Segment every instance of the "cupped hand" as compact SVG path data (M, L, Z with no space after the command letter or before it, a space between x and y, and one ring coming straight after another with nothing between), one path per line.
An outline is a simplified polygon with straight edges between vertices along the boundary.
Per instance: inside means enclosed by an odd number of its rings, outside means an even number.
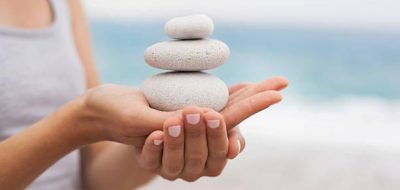
M227 126L225 122L224 116L210 109L202 109L194 107L189 107L184 109L182 115L174 116L168 119L164 124L164 131L156 131L149 135L143 148L138 148L138 155L139 163L145 168L154 171L166 179L173 180L181 178L187 181L194 181L203 176L218 176L222 171L226 164L228 158L234 159L245 147L245 141L240 132L238 127L234 126L235 122L231 122L231 129L227 131ZM278 102L280 96L275 96L275 91L267 92L270 90L281 90L287 86L286 80L282 78L276 77L257 84L244 83L232 86L229 90L230 94L230 99L228 104L224 111L234 115L236 106L244 106L255 99L263 97L278 97L277 99L268 101L259 107L254 109L250 104L247 113L253 113L264 106L268 107L271 102ZM240 117L247 118L245 113ZM195 124L193 124L193 120L199 122Z
M210 109L203 109L194 106L190 106L183 109L182 114L168 118L164 123L163 127L163 131L155 131L149 135L143 148L138 149L137 157L140 164L144 168L152 171L169 180L174 180L178 178L188 181L194 181L203 176L217 176L221 173L227 162L227 158L228 150L232 147L237 148L238 141L229 142L225 123L222 115ZM241 150L234 150L231 152L238 152Z
M174 115L180 114L180 110L173 112L166 112L160 111L150 108L143 94L135 89L118 85L102 85L89 90L82 98L84 103L83 116L82 122L96 129L99 131L91 136L98 140L110 140L141 147L144 143L147 136L154 131L162 129L163 124L166 119ZM287 83L285 79L279 77L275 77L256 84L241 84L232 88L228 103L226 107L221 112L225 122L227 130L234 128L242 121L254 114L280 101L282 96L277 91L286 87ZM229 134L237 135L236 131ZM244 147L244 142L242 142L242 147Z
M92 127L97 128L98 133L94 134L98 140L110 140L139 147L143 146L145 140L148 135L154 131L158 130L162 130L162 125L165 120L172 115L176 114L178 112L163 112L150 108L143 94L134 88L118 85L107 84L96 87L90 90L83 96L84 101L84 109L85 121Z

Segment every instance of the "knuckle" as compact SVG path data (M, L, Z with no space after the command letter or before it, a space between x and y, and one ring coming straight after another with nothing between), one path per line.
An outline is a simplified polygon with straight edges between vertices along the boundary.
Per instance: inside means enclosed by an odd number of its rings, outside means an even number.
M255 88L251 85L247 86L242 89L242 93L245 92L249 93L249 91L251 91Z
M185 136L188 138L197 138L201 136L204 131L202 131L199 127L195 127L191 126L193 127L187 127L185 130Z
M166 142L167 149L173 151L178 150L182 148L183 148L183 142L184 144L183 140L180 140L176 139L178 140L173 140Z
M222 174L222 169L217 170L213 169L215 170L211 170L208 172L208 176L212 177L216 177Z
M167 180L171 181L175 181L177 178L177 176L167 175L165 174L160 176Z
M203 168L206 161L206 158L202 156L194 156L196 157L191 157L187 159L187 163L188 167L193 168Z
M178 176L181 171L183 167L178 165L168 165L170 166L166 166L165 171L166 169L166 173L170 176L176 176L174 177Z
M182 179L188 182L193 182L197 181L200 177L201 176L189 176L185 177L182 177Z
M213 110L214 109L209 108L205 107L207 108L202 108L203 113L206 113Z
M247 103L245 109L249 111L250 112L254 112L255 107L257 107L258 103L259 102L256 102L254 98L249 98L248 101L248 105Z
M138 117L139 112L135 111L133 108L129 107L128 108L122 109L120 115L121 113L121 121L129 125L134 124L136 121Z
M212 151L209 156L213 158L226 158L228 151L227 147L226 149L216 150Z
M137 112L131 109L126 109L121 111L120 119L123 124L128 125L132 125L134 122L137 115Z
M144 160L142 164L145 169L153 171L157 170L159 168L160 162L155 160Z
M208 134L207 132L208 137L212 140L219 140L223 138L226 138L227 140L227 134L226 130L208 130Z

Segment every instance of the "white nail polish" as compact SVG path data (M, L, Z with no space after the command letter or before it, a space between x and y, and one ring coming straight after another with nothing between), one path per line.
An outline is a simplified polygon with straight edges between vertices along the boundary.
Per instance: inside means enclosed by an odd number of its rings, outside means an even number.
M188 114L186 115L186 119L189 124L195 125L199 123L200 121L200 114L198 113L194 114Z
M163 142L163 140L154 140L154 145L158 146L162 144Z
M181 130L181 126L179 125L175 126L173 126L168 128L168 132L171 137L178 137L180 134Z
M207 120L207 126L210 128L218 128L220 125L220 120L216 119L218 120Z
M240 153L241 149L241 145L240 140L237 140L238 146L238 153Z

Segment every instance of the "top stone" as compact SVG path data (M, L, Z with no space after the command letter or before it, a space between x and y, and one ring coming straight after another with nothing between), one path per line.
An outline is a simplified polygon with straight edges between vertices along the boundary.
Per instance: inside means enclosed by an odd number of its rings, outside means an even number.
M214 28L214 26L213 22L211 18L205 15L201 14L197 15L193 15L173 18L166 23L164 28L166 33L170 38L183 40L194 39L200 39L209 37L213 32Z

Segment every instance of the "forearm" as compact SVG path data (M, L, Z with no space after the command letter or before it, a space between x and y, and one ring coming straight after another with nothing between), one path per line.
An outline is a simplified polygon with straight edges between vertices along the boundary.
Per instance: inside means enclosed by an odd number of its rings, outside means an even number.
M84 154L83 175L84 189L90 189L103 190L101 189L130 190L136 188L145 184L154 178L154 174L142 169L136 161L134 147L122 144L110 142L102 142L101 144L97 143L84 148L81 152Z
M87 146L81 150L82 170L83 184L86 189L131 189L150 180L153 176L140 169L135 161L133 153L133 147L114 143L103 142ZM91 51L89 30L86 18L80 0L69 0L72 22L72 26L76 47L84 67L87 81L87 86L89 88L99 85L100 81L97 73Z
M23 189L28 185L51 165L64 156L73 150L78 148L86 143L82 137L83 129L79 129L75 122L74 118L77 107L76 103L69 103L58 111L38 122L31 127L18 134L7 139L0 143L0 186L3 189Z

